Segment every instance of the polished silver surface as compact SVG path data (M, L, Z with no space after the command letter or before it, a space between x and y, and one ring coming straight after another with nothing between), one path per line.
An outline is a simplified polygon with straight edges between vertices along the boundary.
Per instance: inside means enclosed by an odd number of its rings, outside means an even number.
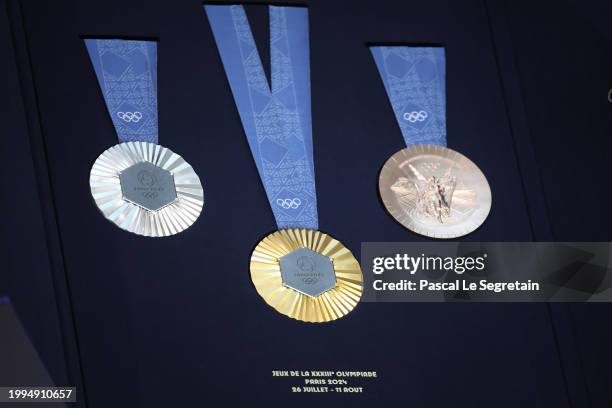
M407 228L419 234L434 238L448 239L466 235L478 228L487 217L491 207L491 193L489 185L484 175L474 163L460 153L442 146L434 145L416 145L401 150L393 155L384 165L379 178L379 189L383 203L389 212L396 220Z
M126 142L112 147L100 155L92 167L90 175L90 186L92 195L96 204L105 217L122 229L141 235L153 237L169 236L181 232L193 224L200 215L203 205L203 190L199 178L191 166L179 155L159 145L145 142Z
M284 285L311 297L315 297L335 287L336 285L336 278L334 268L331 259L307 248L299 248L281 257L279 261L282 280Z

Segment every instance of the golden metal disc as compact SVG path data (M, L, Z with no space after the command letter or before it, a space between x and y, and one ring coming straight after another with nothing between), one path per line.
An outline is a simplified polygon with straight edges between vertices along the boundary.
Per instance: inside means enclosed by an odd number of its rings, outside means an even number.
M202 187L198 176L190 165L181 156L162 146L146 142L128 142L113 146L100 155L91 169L90 178L91 193L97 206L106 218L121 228L135 234L153 237L162 237L176 234L186 229L196 221L202 210L204 200Z
M251 278L258 293L267 303L279 312L291 318L307 322L327 322L345 316L359 303L363 289L363 277L359 263L350 251L340 242L328 235L315 230L305 229L284 229L270 234L258 243L251 256L250 265Z
M470 233L478 228L486 219L490 211L492 199L491 191L485 176L477 166L465 156L451 149L436 145L416 145L399 150L384 164L379 177L379 191L383 202L388 211L400 224L419 234L434 238L445 239L460 237Z

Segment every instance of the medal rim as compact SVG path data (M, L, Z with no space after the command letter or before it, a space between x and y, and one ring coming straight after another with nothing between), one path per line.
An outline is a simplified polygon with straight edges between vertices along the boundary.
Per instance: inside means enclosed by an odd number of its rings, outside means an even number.
M379 195L387 213L400 225L416 234L430 238L446 240L454 239L468 235L479 229L489 216L492 205L492 193L489 182L480 168L471 159L459 152L453 149L444 146L431 144L416 144L401 149L392 154L385 162L380 170L378 186ZM468 162L477 172L484 182L485 191L486 195L485 199L486 207L482 207L476 211L478 215L474 214L460 224L469 224L459 229L457 225L452 226L448 226L449 230L443 234L437 234L431 231L426 227L419 227L417 223L410 217L406 215L406 219L410 222L404 222L397 217L394 213L397 204L390 200L386 191L383 195L383 184L385 177L385 171L389 166L387 165L399 155L415 152L419 154L435 154L436 152L429 151L425 149L434 149L446 151Z
M130 141L119 143L110 147L99 155L92 166L89 179L90 192L96 207L106 219L121 229L138 235L155 238L171 236L180 233L192 226L198 219L203 209L204 201L204 193L200 178L190 164L180 155L162 145L143 141ZM141 162L148 162L171 173L176 195L175 200L154 211L149 210L123 196L120 180L121 173L130 167ZM181 175L181 179L189 179L189 193L180 190L183 183L177 184L176 177L177 173ZM123 223L127 217L145 219L149 222ZM105 211L102 206L114 208L112 212ZM178 167L177 162L181 167L178 172L173 171ZM120 215L115 214L123 207ZM174 159L168 164L169 157Z
M252 251L249 263L251 281L260 297L271 307L281 314L293 319L309 323L323 323L336 320L349 314L359 303L363 293L364 279L360 264L351 251L342 243L330 235L318 230L303 228L288 228L274 231L260 240ZM280 269L280 258L300 248L306 248L331 259L334 267L336 286L314 297L287 286L283 282Z

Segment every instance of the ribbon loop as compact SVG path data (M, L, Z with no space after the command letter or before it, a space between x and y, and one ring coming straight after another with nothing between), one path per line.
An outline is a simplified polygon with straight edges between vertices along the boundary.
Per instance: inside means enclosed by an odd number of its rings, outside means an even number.
M272 85L268 83L244 8L239 5L206 5L205 8L224 67L257 168L279 228L318 228L311 122L309 58L308 13L306 8L270 6L270 44Z
M407 146L419 144L432 144L446 146L446 107L445 84L445 56L444 49L440 47L377 46L370 47L400 128Z
M91 60L110 115L120 142L137 141L148 142L158 144L157 81L157 44L153 41L107 39L86 39L85 44Z

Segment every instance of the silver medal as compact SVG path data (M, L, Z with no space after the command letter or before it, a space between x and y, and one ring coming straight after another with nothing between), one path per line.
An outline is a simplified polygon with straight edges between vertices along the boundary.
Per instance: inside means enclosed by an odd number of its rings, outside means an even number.
M121 228L139 235L154 237L162 237L176 234L186 229L196 221L202 210L204 199L202 186L199 178L192 167L179 155L166 148L156 144L144 142L128 142L113 146L100 155L91 169L90 182L91 193L97 206L106 218Z

